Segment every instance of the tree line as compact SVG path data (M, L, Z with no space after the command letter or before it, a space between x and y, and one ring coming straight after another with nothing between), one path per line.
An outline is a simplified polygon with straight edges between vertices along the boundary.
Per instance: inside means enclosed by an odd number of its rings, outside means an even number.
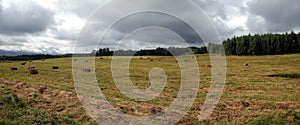
M193 54L207 54L208 52L213 53L223 53L219 51L225 50L225 54L228 55L249 56L256 55L266 55L285 54L300 53L300 33L296 34L297 33L293 32L281 34L270 34L272 33L260 35L259 34L253 35L249 34L243 36L230 38L226 40L221 44L213 44L209 43L206 48L206 46L200 47L195 47L179 48L175 47L163 48L150 49L132 50L118 50L112 51L108 48L103 48L95 50L91 53L87 54L75 54L82 56L112 56L114 55L125 56L174 56L178 55L191 54L190 51L191 49ZM31 55L6 56L0 56L0 61L7 60L17 61L20 60L36 60L56 58L71 57L74 55L72 54L59 55L41 54L35 54Z
M58 55L42 54L38 54L28 55L22 54L24 55L12 56L0 56L0 61L6 60L17 61L22 61L37 60L50 59L57 58L72 57L72 54Z
M97 57L98 56L111 56L115 55L120 56L174 56L188 54L192 53L195 54L204 54L208 53L207 48L207 47L203 46L205 47L190 47L182 48L174 47L164 48L148 49L134 50L120 50L110 51L110 49L108 48L102 48L96 51L97 52L93 51L92 54L95 53Z
M124 50L110 51L109 48L99 49L96 53L97 56L111 56L116 53L126 56L126 55L145 56L163 56L182 55L185 51L192 50L194 54L207 54L208 52L222 54L224 50L226 55L250 56L261 55L266 55L287 54L300 53L300 33L297 34L293 31L289 33L279 34L270 34L272 33L260 35L259 34L253 35L249 34L243 36L230 38L226 40L221 44L214 44L210 43L205 47L199 47L177 48L173 47L167 48L161 48L146 50L132 51L134 50Z
M224 41L223 44L226 54L227 55L237 55L241 56L250 55L266 55L285 54L300 53L300 33L297 34L292 31L293 32L281 34L271 34L257 35L259 34L253 35L253 36L249 34L244 36L231 38Z

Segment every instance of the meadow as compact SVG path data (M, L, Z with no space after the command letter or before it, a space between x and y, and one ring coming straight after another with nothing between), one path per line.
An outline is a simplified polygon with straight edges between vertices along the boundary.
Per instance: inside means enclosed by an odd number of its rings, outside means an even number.
M206 65L210 63L209 55L196 55L200 72L200 87L194 89L199 89L197 98L189 112L177 124L285 124L300 125L300 54L279 55L265 56L227 56L227 71L226 84L220 101L212 115L205 121L199 122L197 117L199 114L210 85L211 75L211 68ZM39 60L28 62L25 66L21 65L22 61L6 61L0 62L0 124L97 124L85 111L78 100L75 92L72 76L72 58L59 58L57 59ZM163 68L167 76L167 85L161 94L156 98L150 101L135 101L123 95L117 88L113 80L111 70L111 57L96 57L95 71L97 79L99 83L99 87L112 105L124 113L138 116L142 116L154 114L169 106L174 100L178 93L180 85L180 69L174 57L162 57L158 56L140 57L137 56L132 59L130 65L130 78L135 86L141 89L146 89L151 85L148 76L152 68L157 67ZM29 74L27 67L34 66L39 70L39 74L35 75ZM10 71L12 66L18 67L17 71ZM59 66L59 69L52 69L52 66ZM76 60L84 63L85 60ZM250 64L247 66L243 65L246 63Z

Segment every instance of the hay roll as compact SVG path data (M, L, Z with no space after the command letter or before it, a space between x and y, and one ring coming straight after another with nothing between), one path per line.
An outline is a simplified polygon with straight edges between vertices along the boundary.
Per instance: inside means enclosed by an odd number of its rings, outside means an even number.
M32 66L31 66L26 68L29 70L34 69L36 68Z
M52 66L52 69L59 69L59 66Z
M16 67L11 67L10 69L13 71L18 70L18 68Z
M38 69L31 69L29 70L29 74L30 74L34 75L39 74Z
M92 69L88 68L84 68L83 71L84 72L92 72Z
M26 65L27 62L22 62L21 65Z
M209 64L206 65L207 68L211 68L213 66Z

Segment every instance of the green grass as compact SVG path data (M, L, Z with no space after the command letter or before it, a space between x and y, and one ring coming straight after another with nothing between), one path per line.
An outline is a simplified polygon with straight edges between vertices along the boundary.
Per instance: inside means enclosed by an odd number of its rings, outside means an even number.
M68 117L64 116L42 109L35 108L31 107L34 103L32 101L20 98L8 88L7 88L3 86L0 89L1 96L0 97L0 124L9 125L23 125L33 124L31 125L38 124L77 124L77 122L72 119Z
M201 81L197 99L190 111L189 114L182 118L179 124L299 124L300 94L300 81L299 77L300 69L300 54L293 54L289 55L263 56L231 56L227 57L227 76L226 85L219 105L214 112L209 120L202 122L197 121L197 116L203 103L209 87L211 78L211 69L205 66L210 62L208 55L198 55L197 62L198 60ZM139 88L144 89L150 86L150 82L148 76L152 68L159 67L163 68L168 78L166 87L162 93L154 100L143 102L138 102L123 95L117 88L113 80L111 70L111 57L97 57L95 66L96 70L96 76L102 91L109 101L116 107L123 106L122 111L133 115L136 115L130 111L131 108L147 112L153 105L164 109L168 107L174 100L178 93L180 85L180 68L173 57L135 57L131 60L129 73L133 84ZM39 86L45 86L57 90L61 90L75 93L72 77L72 58L62 58L60 59L51 59L43 61L34 61L26 66L21 66L19 62L0 62L0 78L13 81L20 81ZM34 110L22 112L18 110L20 108L12 108L12 111L24 113L23 119L29 119L36 114ZM39 69L40 74L36 75L31 75L27 73L27 66L34 66ZM15 123L13 119L3 118L0 123ZM250 102L250 107L242 107L241 101ZM45 115L45 121L51 121L54 115ZM10 66L16 66L20 69L17 71L10 71ZM60 70L53 70L51 67L55 65L59 66ZM280 103L287 105L286 108L280 108ZM248 63L250 66L244 66L244 63ZM84 62L86 60L77 60ZM60 105L68 105L67 103ZM29 103L24 104L29 106ZM63 119L64 117L57 116ZM0 113L4 112L3 109Z

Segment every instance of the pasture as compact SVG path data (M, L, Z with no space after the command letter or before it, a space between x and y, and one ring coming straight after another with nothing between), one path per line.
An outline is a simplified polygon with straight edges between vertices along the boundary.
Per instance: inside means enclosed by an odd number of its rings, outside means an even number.
M222 97L217 107L211 116L203 122L199 122L197 117L199 114L210 84L211 74L210 60L208 55L197 55L197 59L200 72L200 87L194 89L199 89L197 98L189 112L180 120L178 124L291 124L298 125L300 121L300 54L293 54L289 55L259 56L227 56L227 72L226 83ZM30 124L36 121L40 123L79 124L97 124L87 114L78 101L74 87L72 76L72 58L58 58L60 59L39 60L25 63L27 65L21 65L22 62L10 62L8 61L0 62L0 90L1 94L0 103L0 123L8 123L15 124L26 123ZM145 89L150 86L149 73L152 68L158 67L163 68L167 76L167 85L161 94L156 98L150 101L135 101L123 95L117 88L113 80L111 70L111 57L96 57L95 71L97 79L99 83L99 87L110 103L124 113L137 116L142 116L154 114L168 107L176 97L178 93L180 85L180 69L174 57L135 57L131 60L129 74L134 85L141 89ZM33 75L28 73L28 67L34 67L38 70L38 74ZM11 67L17 67L17 70L11 70ZM87 60L77 59L83 63ZM21 101L6 101L8 100L23 100ZM54 66L59 68L53 68Z

